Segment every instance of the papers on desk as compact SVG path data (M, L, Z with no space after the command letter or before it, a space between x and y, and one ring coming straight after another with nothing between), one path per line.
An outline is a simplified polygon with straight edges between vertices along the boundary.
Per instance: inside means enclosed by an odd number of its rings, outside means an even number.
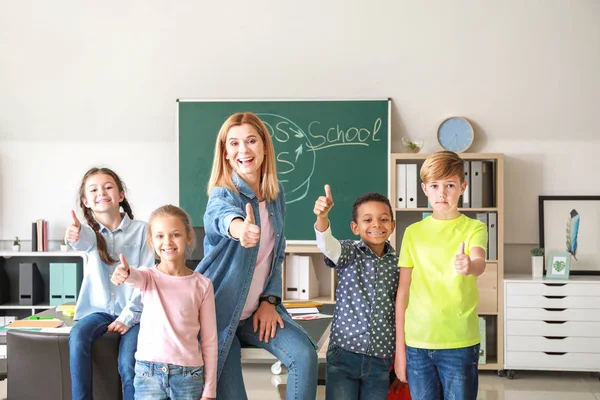
M299 314L315 314L319 313L319 312L318 308L314 307L308 307L306 308L299 308L289 309L288 312L290 315Z
M28 329L57 328L63 325L65 323L61 320L57 319L46 320L46 319L35 320L27 319L21 320L16 320L5 326L6 329Z
M39 331L41 332L52 333L64 333L69 334L71 330L72 326L61 326L63 327L53 328L43 328Z
M313 320L325 318L331 318L334 316L325 314L318 313L316 314L307 314L293 315L292 318L294 320Z

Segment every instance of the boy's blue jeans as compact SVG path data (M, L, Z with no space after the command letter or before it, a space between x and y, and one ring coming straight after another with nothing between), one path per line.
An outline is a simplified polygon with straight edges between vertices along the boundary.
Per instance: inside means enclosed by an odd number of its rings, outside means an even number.
M92 399L92 359L91 354L92 342L107 332L108 326L118 317L105 313L92 313L79 320L72 329L69 336L70 364L72 387L72 400L87 400ZM137 341L139 329L139 324L135 324L125 335L122 335L120 339L118 362L118 366L123 388L123 400L134 400L134 388L133 384L134 378L135 354L137 347Z
M164 399L185 400L199 400L202 396L204 385L204 367L187 367L170 364L148 362L144 361L137 361L135 367L135 374L134 383L136 400L160 400Z
M478 364L480 344L468 347L454 349L432 350L415 348L408 346L406 351L408 383L412 400L440 400L445 399L476 400L478 389Z
M390 385L390 368L394 358L381 358L350 352L330 342L327 355L326 400L386 400Z
M259 340L259 332L253 332L252 317L240 322L235 335L217 385L217 400L248 400L243 380L241 360L241 345L248 344L265 349L279 359L288 369L288 376L286 390L286 400L312 400L316 399L318 368L317 352L306 334L291 324L286 324L283 329L278 327L275 338L270 338L268 343Z

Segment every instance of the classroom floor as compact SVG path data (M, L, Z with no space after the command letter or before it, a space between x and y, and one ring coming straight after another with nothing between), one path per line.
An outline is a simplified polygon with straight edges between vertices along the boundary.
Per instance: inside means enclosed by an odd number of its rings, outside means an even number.
M538 399L549 400L600 400L600 382L597 375L582 373L550 372L519 372L514 380L499 377L493 372L482 372L480 376L480 389L478 400L534 400ZM277 386L285 384L287 378L285 374L275 376L270 373L270 364L245 364L243 373L247 388L249 400L286 400L280 397ZM6 399L6 381L1 381L0 386L0 399ZM318 400L324 400L324 391L320 389Z

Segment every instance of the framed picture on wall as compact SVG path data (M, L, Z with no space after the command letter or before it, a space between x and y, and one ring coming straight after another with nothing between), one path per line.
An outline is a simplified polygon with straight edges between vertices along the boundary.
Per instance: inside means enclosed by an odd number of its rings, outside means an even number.
M539 196L539 231L540 247L545 248L547 265L550 265L549 253L565 253L570 254L570 275L600 275L600 196Z
M572 254L567 252L550 252L547 256L547 266L546 279L568 279L569 277Z

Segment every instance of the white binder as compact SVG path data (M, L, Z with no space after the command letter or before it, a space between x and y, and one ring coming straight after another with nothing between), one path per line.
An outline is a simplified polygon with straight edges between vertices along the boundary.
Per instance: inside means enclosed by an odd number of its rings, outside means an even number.
M396 191L397 189L396 198L396 208L407 208L406 195L406 186L407 168L407 164L396 164Z
M462 205L463 208L471 208L470 196L471 186L471 175L470 177L471 172L470 161L464 161L464 180L466 184L466 188L463 194L462 199L463 200Z
M417 208L417 192L418 188L417 183L418 182L417 175L417 164L406 164L406 208Z
M311 256L301 256L293 254L286 255L285 276L286 276L285 287L285 299L294 300L307 300L319 296L319 286Z

